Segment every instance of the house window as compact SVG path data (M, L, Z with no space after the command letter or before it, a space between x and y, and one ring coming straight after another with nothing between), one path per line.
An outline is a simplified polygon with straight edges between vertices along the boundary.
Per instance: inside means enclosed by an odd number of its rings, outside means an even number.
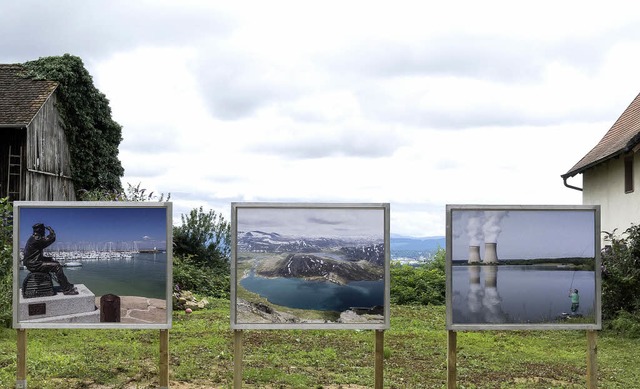
M634 191L633 176L633 156L629 156L624 158L624 165L625 193L630 193Z

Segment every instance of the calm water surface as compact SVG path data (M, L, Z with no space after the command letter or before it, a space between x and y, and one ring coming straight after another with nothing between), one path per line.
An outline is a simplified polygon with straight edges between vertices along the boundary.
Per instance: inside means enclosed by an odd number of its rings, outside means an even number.
M240 285L246 289L267 298L273 304L299 309L330 311L345 311L352 307L363 307L384 306L384 281L353 281L345 285L340 285L325 281L311 281L298 278L267 278L255 276L253 270L248 276L240 280Z
M535 268L528 266L510 266L452 266L452 319L455 324L511 323L547 323L556 322L561 314L571 312L571 301L568 294L570 288L579 289L580 305L577 313L595 318L595 271L554 270Z
M110 293L120 296L140 296L152 298L166 299L166 274L167 266L166 253L137 253L130 259L105 259L80 261L84 264L80 267L65 267L64 272L73 284L84 284L97 296ZM24 278L28 274L28 270L20 270L20 286Z

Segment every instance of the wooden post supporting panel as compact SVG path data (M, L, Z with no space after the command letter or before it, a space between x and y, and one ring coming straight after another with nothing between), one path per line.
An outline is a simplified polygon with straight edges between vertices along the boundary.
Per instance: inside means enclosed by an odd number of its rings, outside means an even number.
M234 389L240 389L242 386L242 361L243 357L242 340L242 330L234 330L234 371L233 375L234 381L233 385Z
M160 331L160 352L159 385L160 389L169 389L169 339L168 330L164 329Z
M16 385L16 389L26 389L27 387L26 358L27 348L27 333L26 329L17 329L17 366Z
M598 388L597 387L597 332L593 330L588 330L587 333L587 388L592 389Z
M375 389L383 389L383 376L384 344L384 330L375 330L375 348L374 355L375 353L374 370L374 385Z
M448 330L448 339L447 362L447 389L456 389L456 384L457 344L457 335L455 331Z

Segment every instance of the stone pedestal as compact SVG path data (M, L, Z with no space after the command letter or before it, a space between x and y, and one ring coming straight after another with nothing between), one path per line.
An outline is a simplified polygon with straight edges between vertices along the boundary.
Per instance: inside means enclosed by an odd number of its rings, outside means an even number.
M79 293L76 295L65 295L60 292L53 296L30 298L23 298L21 289L19 292L19 303L18 320L21 322L72 323L96 323L100 321L100 311L96 308L95 301L95 295L83 284L77 284L76 287Z

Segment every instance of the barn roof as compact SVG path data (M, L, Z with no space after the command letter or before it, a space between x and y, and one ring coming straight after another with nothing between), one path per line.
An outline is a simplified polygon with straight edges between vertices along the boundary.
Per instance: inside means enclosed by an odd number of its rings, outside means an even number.
M631 150L640 143L640 93L631 103L595 147L590 151L566 173L561 176L567 178L582 173L586 170L607 160L614 158Z
M58 85L57 82L45 80L34 80L27 78L20 77L18 74L26 69L20 64L0 64L0 127L20 127L28 125L49 96L52 94Z

